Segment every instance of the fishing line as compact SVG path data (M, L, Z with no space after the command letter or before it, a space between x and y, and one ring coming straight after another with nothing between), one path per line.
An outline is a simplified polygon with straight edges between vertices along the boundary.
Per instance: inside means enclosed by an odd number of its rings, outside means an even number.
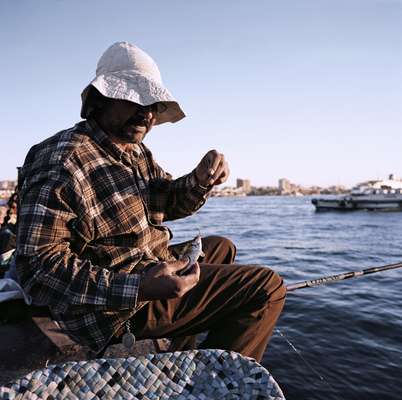
M275 328L275 332L277 332L286 342L290 347L310 370L314 375L318 377L321 382L323 382L332 389L333 392L336 393L336 389L330 384L328 380L323 377L304 357L301 352L295 346L285 335L279 328Z

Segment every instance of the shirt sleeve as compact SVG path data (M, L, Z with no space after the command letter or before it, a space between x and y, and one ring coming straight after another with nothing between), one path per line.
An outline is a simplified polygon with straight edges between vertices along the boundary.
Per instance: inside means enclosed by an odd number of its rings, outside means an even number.
M206 187L199 185L196 178L195 170L188 174L173 180L171 175L163 170L158 164L154 162L157 178L151 183L151 202L152 210L163 214L163 220L165 221L177 219L189 216L196 212L206 201L209 196L212 186Z
M140 275L114 272L92 264L89 260L81 259L74 251L74 231L73 227L83 223L82 213L86 208L79 184L68 173L46 173L46 179L38 179L37 175L30 183L24 182L24 186L20 193L17 240L17 270L20 282L27 293L32 296L34 304L51 306L54 312L63 313L71 306L90 305L100 310L132 309L136 307ZM81 240L90 240L90 229L81 234Z

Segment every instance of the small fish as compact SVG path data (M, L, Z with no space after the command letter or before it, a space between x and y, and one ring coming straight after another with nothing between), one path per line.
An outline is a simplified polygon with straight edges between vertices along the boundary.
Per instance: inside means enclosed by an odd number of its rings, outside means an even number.
M188 259L186 266L181 270L180 270L178 274L181 275L185 274L197 261L200 256L205 256L202 250L202 243L201 236L199 233L194 239L188 242L184 248L180 257L181 260Z

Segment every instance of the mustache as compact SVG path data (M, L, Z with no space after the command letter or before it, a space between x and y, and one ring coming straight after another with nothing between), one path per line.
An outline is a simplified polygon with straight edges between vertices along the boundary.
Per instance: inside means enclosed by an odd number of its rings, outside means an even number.
M124 126L127 127L131 125L146 126L144 127L149 128L150 121L149 121L143 116L132 116L134 117L130 117L125 123Z

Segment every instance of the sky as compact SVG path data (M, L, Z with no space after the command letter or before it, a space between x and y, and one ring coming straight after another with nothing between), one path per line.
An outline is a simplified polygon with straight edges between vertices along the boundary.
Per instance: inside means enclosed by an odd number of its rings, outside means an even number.
M225 155L231 170L228 185L234 185L237 178L250 179L254 186L276 185L279 178L285 177L298 184L327 186L335 184L350 186L368 179L385 178L390 172L402 176L402 0L180 0L146 2L133 0L0 0L1 89L0 94L1 132L0 179L16 179L16 166L21 166L30 147L61 130L71 127L80 120L81 92L94 77L97 61L109 45L122 40L136 44L152 56L159 66L165 84L181 105L188 117L177 123L155 127L144 141L160 165L176 177L191 171L208 150L216 149Z

